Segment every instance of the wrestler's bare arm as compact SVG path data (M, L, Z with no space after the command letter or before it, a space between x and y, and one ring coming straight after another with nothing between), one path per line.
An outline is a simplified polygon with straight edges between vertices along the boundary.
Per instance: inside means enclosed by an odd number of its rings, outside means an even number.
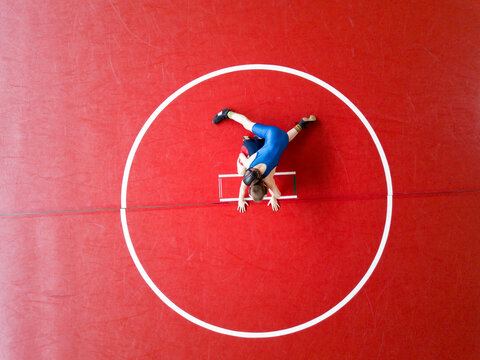
M274 175L276 170L276 168L274 168L267 177L264 178L264 182L268 187L269 188L272 195L278 199L281 195L281 193L276 184L274 179Z
M245 195L245 190L246 192L247 185L244 184L242 180L239 192L239 198L238 203L237 210L242 213L246 211L246 207L248 204L248 202L244 199Z
M267 205L268 206L272 206L272 210L277 212L280 206L278 202L278 199L281 195L281 193L276 185L274 178L274 174L276 170L276 168L274 168L268 176L264 179L264 183L269 187L269 191L272 196Z
M247 162L248 158L242 153L240 153L238 158L237 161L237 172L238 174L243 176L245 172L246 168L244 164Z

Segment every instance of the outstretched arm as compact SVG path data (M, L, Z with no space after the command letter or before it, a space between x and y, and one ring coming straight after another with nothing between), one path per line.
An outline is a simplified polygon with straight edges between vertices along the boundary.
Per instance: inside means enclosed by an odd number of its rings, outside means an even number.
M270 205L272 206L272 210L276 211L278 210L280 206L278 203L278 198L280 198L281 194L281 193L276 184L273 176L275 172L274 168L271 173L264 179L264 183L269 187L269 191L272 196L272 197L266 206Z
M278 210L280 206L278 202L278 200L273 194L271 190L269 188L269 191L272 196L267 205L267 206L271 205L273 211L278 211Z
M274 174L276 170L276 168L274 168L270 173L264 180L264 182L268 187L269 188L272 195L273 196L274 196L278 199L281 195L281 193L276 184L274 178Z
M248 202L244 199L245 195L245 190L246 192L247 185L244 184L243 180L242 180L239 192L239 197L237 210L242 213L246 211L246 207L248 204Z

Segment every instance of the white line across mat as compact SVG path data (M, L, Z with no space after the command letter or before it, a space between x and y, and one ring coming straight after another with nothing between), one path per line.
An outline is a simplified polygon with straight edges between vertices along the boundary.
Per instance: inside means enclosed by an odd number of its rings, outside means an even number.
M218 177L221 178L239 177L243 177L243 175L235 174L219 174ZM274 176L281 175L296 175L296 172L294 171L291 171L287 172L278 172L274 174Z
M221 197L220 202L232 202L237 201L240 199L238 198L222 198ZM280 196L279 199L297 199L297 195L287 195L285 196ZM272 198L270 197L264 197L263 200L269 200ZM249 197L245 199L248 200L253 200L253 198Z

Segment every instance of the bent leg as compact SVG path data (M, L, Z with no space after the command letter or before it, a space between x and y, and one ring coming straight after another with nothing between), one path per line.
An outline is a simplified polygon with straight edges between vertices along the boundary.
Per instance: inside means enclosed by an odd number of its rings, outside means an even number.
M241 124L246 130L251 131L252 131L252 129L255 124L242 114L236 113L232 111L229 111L227 115L229 118Z

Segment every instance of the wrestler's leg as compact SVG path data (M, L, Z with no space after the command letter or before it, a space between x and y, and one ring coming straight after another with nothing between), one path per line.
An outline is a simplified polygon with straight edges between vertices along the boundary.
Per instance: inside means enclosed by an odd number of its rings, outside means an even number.
M228 118L229 118L241 124L246 130L251 131L255 123L249 120L248 118L241 114L233 112L234 111L229 111L227 114Z
M298 130L296 125L295 127L291 129L287 132L289 140L289 142L291 142L301 130L301 128L299 129Z
M306 127L305 125L309 123L310 122L316 121L316 117L313 115L311 115L307 118L302 118L301 122L287 132L289 140L289 142L293 140L298 134L302 129Z

